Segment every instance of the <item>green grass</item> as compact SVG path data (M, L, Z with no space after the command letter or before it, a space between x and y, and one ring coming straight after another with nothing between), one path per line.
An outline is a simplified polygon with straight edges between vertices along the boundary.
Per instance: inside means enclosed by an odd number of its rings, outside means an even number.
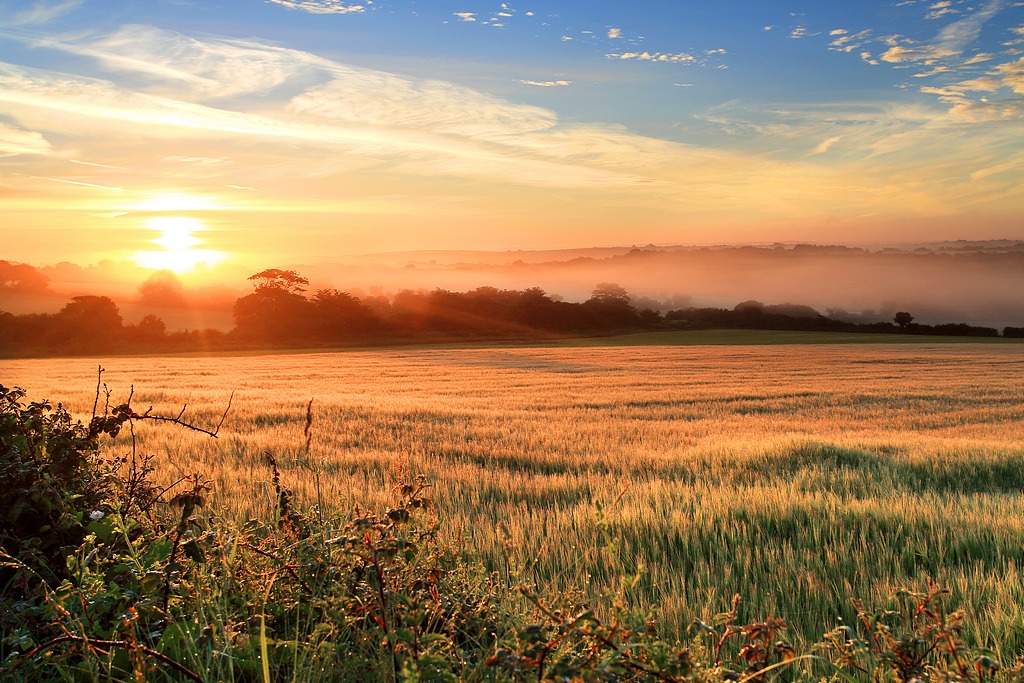
M339 353L383 351L428 350L604 347L655 346L718 346L831 345L882 345L891 344L912 346L977 344L990 345L1024 345L1024 338L942 336L897 334L785 331L734 329L704 330L643 332L608 336L472 341L390 343L363 347L350 346L278 349L252 349L228 351L184 351L165 354L140 353L118 354L122 358L203 357L209 358L226 357L300 356L313 353Z
M1024 344L1024 339L1000 338L860 333L717 329L707 330L650 332L608 337L572 339L557 344L569 346L636 346L659 345L768 345L791 344L967 344L975 343L988 344Z
M556 338L529 340L467 341L409 344L398 348L425 349L495 348L552 348L644 346L795 345L887 344L910 345L954 344L1017 345L1024 344L1024 338L983 337L866 333L731 329L712 329L708 330L665 331L633 333L607 336Z

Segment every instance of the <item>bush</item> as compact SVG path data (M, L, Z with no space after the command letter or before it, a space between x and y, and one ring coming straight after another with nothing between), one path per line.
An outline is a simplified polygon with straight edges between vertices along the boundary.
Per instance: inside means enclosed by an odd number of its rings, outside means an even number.
M51 586L65 577L63 558L68 550L83 543L90 514L100 508L108 493L109 473L98 463L96 434L80 423L73 423L71 417L60 404L54 409L48 401L24 403L25 391L18 388L10 389L0 385L0 508L6 511L0 522L0 547L6 553L17 557L42 574ZM10 580L8 571L2 578Z

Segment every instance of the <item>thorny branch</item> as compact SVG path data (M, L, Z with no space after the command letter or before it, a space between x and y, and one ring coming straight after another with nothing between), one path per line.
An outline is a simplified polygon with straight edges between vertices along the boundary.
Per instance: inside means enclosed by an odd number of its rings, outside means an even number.
M104 431L112 436L117 434L124 422L147 420L169 422L193 431L205 434L213 438L218 438L219 431L224 423L232 405L234 392L230 394L226 407L215 427L211 429L194 424L184 419L187 404L183 405L176 417L154 414L152 405L143 413L138 413L130 406L134 395L134 385L132 385L127 401L115 407L110 411L105 408L102 417L96 414L102 375L105 369L100 366L98 370L97 391L93 411L93 416L90 422L90 435L94 436ZM108 403L110 393L107 389Z
M206 434L214 438L218 438L218 433L226 418L232 404L234 392L229 395L228 405L214 429L211 430L197 426L182 419L187 408L187 404L183 405L181 410L177 416L173 417L151 414L152 406L143 413L139 414L133 411L129 414L130 419L143 420L147 419L152 420L170 422L194 431Z

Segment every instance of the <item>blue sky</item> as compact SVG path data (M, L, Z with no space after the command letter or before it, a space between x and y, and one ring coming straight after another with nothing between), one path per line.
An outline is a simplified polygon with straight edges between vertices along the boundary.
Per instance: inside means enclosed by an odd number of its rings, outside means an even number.
M297 259L335 253L414 248L544 248L616 244L802 241L833 242L1024 237L1024 3L1017 0L906 0L842 2L703 0L667 2L327 0L39 0L0 3L0 201L9 219L0 231L9 259L39 262L124 256L152 241L151 218L187 215L206 247L252 257L261 248Z

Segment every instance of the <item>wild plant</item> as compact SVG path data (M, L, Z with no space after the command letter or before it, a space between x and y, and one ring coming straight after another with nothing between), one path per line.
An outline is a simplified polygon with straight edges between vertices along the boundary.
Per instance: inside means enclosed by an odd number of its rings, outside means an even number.
M859 598L853 601L857 614L856 623L840 626L825 634L818 648L840 671L858 676L870 676L872 681L889 680L904 683L914 681L943 680L984 683L995 680L1024 681L1024 655L1004 669L993 652L972 647L963 639L963 628L966 616L962 610L947 610L945 602L950 592L930 582L925 591L901 590L893 596L891 608L870 612Z

